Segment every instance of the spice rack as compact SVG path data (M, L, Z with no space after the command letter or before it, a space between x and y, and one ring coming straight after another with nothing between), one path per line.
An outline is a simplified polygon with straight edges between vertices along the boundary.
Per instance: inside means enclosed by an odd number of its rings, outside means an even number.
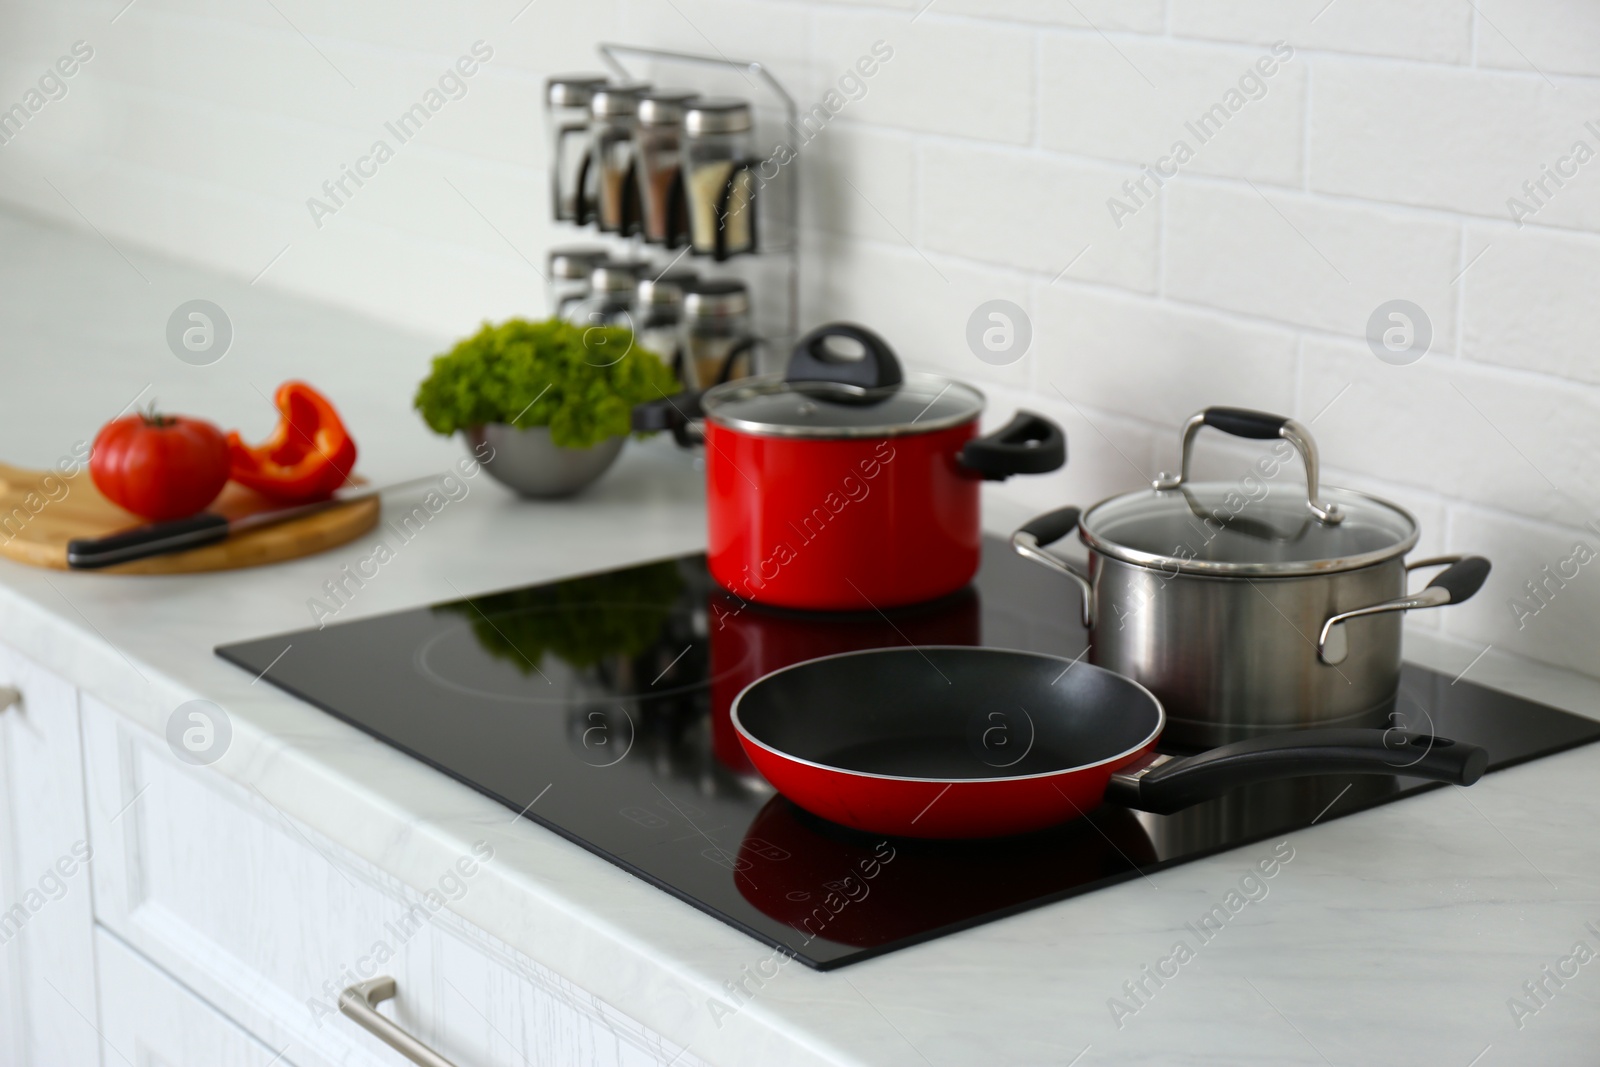
M749 256L781 258L783 262L782 311L762 326L778 326L774 340L795 340L799 335L800 270L798 237L799 197L798 175L791 163L780 164L780 180L772 188L783 201L779 213L784 223L777 234L767 225ZM601 60L622 80L645 81L629 66L629 62L654 62L716 68L738 73L753 85L759 84L783 112L789 129L797 128L798 108L795 99L761 61L729 59L725 57L609 42L596 45ZM778 144L769 145L770 158L776 158ZM758 205L753 211L758 215L762 210ZM760 195L752 197L759 203Z

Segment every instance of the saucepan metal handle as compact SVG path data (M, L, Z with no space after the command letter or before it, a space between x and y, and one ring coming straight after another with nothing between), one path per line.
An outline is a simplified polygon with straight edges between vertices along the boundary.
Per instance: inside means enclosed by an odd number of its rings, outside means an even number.
M1085 627L1091 627L1094 619L1094 590L1089 578L1076 565L1045 551L1044 547L1063 539L1079 525L1080 508L1068 506L1036 517L1013 533L1011 540L1014 549L1019 555L1067 577L1077 584L1082 595L1082 622Z
M339 995L339 1011L419 1067L455 1067L453 1064L376 1010L375 1005L396 996L397 986L393 977L382 976L347 987Z
M1194 440L1200 429L1208 426L1238 437L1263 440L1280 439L1288 441L1300 455L1305 467L1308 509L1319 522L1335 525L1344 519L1337 505L1326 503L1320 498L1319 479L1320 462L1316 445L1307 427L1292 418L1241 408L1209 407L1190 417L1183 429L1181 439L1181 462L1179 474L1174 476L1163 471L1153 483L1154 488L1161 491L1175 490L1188 481Z
M1407 564L1407 571L1430 566L1448 565L1447 569L1439 574L1421 591L1377 604L1333 615L1324 622L1318 638L1318 654L1323 663L1337 666L1347 658L1349 650L1348 637L1343 623L1353 618L1461 603L1471 598L1483 585L1491 569L1491 563L1482 556L1440 556Z
M1327 728L1290 731L1252 738L1184 757L1158 756L1113 774L1105 799L1144 811L1167 815L1246 784L1323 774L1376 774L1403 775L1468 786L1477 781L1487 768L1488 753L1482 748L1444 738L1397 729Z

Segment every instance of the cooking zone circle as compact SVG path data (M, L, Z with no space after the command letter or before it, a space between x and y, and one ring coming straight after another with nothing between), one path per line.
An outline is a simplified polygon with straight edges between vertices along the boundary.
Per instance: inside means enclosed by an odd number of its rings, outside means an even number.
M557 651L545 648L540 656L531 656L506 636L517 631L517 623L532 619L562 625L570 620L570 609L542 608L483 613L428 638L417 649L412 659L418 672L434 684L464 695L507 703L561 705L590 703L602 689L609 700L652 700L702 690L744 668L753 652L745 638L730 630L726 643L719 637L715 669L687 671L693 681L677 682L683 662L697 656L709 658L705 639L684 637L674 648L665 634L649 646L666 654L649 659L655 669L636 669L644 656L632 657L620 652L598 657L595 662L575 665L564 660ZM661 619L657 605L597 604L585 605L604 612L609 621L635 619L642 625ZM485 645L485 632L491 637L492 649ZM593 677L604 671L603 680Z

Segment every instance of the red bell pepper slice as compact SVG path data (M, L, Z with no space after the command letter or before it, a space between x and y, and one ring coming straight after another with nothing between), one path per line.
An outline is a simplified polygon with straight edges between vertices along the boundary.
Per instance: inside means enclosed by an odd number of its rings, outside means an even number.
M237 431L229 432L230 478L265 495L291 503L323 499L345 484L356 459L356 447L331 402L303 381L288 381L279 386L274 398L281 415L278 426L262 444L253 447L245 444Z

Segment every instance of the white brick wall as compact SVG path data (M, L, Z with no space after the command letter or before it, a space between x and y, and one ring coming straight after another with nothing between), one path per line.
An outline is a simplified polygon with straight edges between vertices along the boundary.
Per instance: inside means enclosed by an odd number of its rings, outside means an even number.
M0 10L0 107L10 107L76 39L91 42L96 55L0 154L0 200L78 227L91 224L136 262L149 248L250 279L283 252L261 281L444 336L462 333L482 318L542 311L542 254L571 235L547 221L540 83L553 70L597 68L592 44L605 38L764 60L808 107L881 38L895 55L802 155L806 321L845 315L875 324L915 363L978 382L993 393L996 418L1025 403L1063 419L1072 437L1072 469L997 490L1041 507L1127 488L1171 461L1177 421L1209 402L1272 407L1311 421L1336 480L1396 497L1422 516L1430 548L1488 552L1496 575L1474 605L1416 620L1476 651L1486 644L1595 673L1600 571L1587 568L1524 626L1508 604L1544 564L1568 557L1576 539L1599 546L1600 374L1593 295L1600 290L1600 133L1600 16L1591 0L931 0L549 0L406 5L236 0L30 0ZM316 228L304 203L477 39L493 45L494 60L335 217ZM1018 303L1034 321L1031 353L1004 368L977 361L963 339L971 310L995 297ZM1363 340L1372 311L1396 297L1420 304L1432 322L1432 351L1409 367L1380 363ZM1205 145L1185 129L1280 40L1294 53ZM1176 176L1131 198L1122 190L1184 138L1195 151ZM1210 440L1201 467L1225 473L1244 452ZM1107 200L1140 207L1117 226ZM1598 158L1567 164L1579 139ZM1515 220L1508 197L1537 209ZM1532 203L1523 182L1545 183Z
M1172 0L1170 28L1176 36L1228 41L1247 41L1266 44L1282 39L1302 48L1456 63L1470 62L1474 31L1472 6L1452 0L1409 0L1404 4L1385 0L1311 0Z
M1104 206L1105 197L1114 192L1122 174L1108 165L1067 162L1028 150L976 148L937 143L922 150L921 231L929 248L1029 270L1052 277L1071 266L1069 276L1152 293L1156 289L1159 254L1159 209L1153 204L1114 230Z
M1543 163L1554 165L1578 138L1588 139L1591 148L1600 148L1600 141L1583 127L1591 119L1600 130L1600 84L1565 78L1558 85L1533 74L1488 76L1469 69L1405 66L1393 62L1329 61L1319 68L1318 91L1311 115L1311 188L1318 191L1508 219L1507 197L1523 197L1522 182L1540 177ZM1537 217L1542 224L1600 227L1600 182L1584 183L1581 178L1554 193Z
M1600 52L1594 47L1600 31L1600 8L1586 0L1481 0L1481 11L1484 21L1492 22L1492 28L1479 32L1477 55L1481 66L1521 71L1536 69L1551 73L1600 75Z
M1113 48L1097 35L1050 35L1042 43L1040 141L1048 149L1139 164L1153 164L1182 138L1195 150L1192 172L1232 176L1298 187L1302 180L1306 72L1303 64L1281 64L1263 48L1198 47L1190 42L1128 40ZM1248 90L1255 98L1202 146L1188 128L1245 76L1256 78ZM1265 55L1271 76L1263 79L1253 65Z

